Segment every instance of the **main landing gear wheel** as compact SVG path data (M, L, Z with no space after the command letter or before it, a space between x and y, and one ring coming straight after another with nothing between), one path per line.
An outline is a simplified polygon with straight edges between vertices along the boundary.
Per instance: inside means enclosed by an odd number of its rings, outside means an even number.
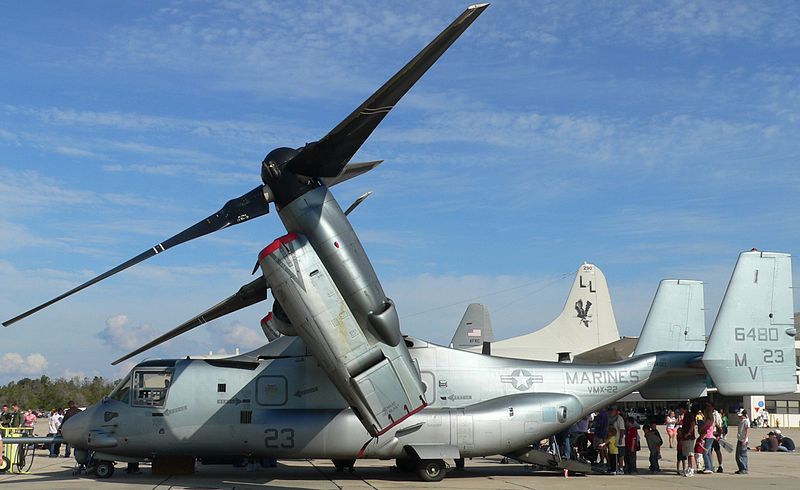
M417 470L417 474L422 481L429 482L439 482L445 477L446 471L445 461L441 460L421 460L418 465Z
M0 461L0 473L4 473L9 470L11 465L9 459L6 457L4 455Z
M110 461L101 461L96 463L95 470L95 474L97 478L102 479L109 478L113 475L114 471L114 463Z

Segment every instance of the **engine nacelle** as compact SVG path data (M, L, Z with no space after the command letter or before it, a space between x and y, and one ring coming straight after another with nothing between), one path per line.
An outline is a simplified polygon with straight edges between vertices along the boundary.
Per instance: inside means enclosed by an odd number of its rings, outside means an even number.
M276 339L281 335L279 331L271 324L274 317L272 311L268 315L263 318L260 322L261 327L265 335L270 342Z
M372 336L368 336L353 314L325 265L304 235L289 233L275 241L261 252L258 258L266 280L297 335L301 337L323 369L372 435L381 434L400 421L426 406L422 390L419 386L419 376L413 363L406 362L402 352L395 346L386 345ZM382 314L377 314L374 321L380 324ZM382 312L393 308L389 301Z

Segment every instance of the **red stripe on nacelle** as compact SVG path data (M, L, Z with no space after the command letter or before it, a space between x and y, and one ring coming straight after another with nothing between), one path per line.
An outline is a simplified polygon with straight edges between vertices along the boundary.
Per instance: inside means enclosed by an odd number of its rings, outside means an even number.
M287 244L293 241L298 239L300 237L295 233L290 233L278 238L260 252L258 258L259 262L263 260L267 256L279 249L281 245Z
M399 419L395 421L390 425L385 428L377 434L379 436L385 434L389 430L402 422L408 418L422 410L428 406L427 402L423 402L423 405L420 406L403 416Z
M267 324L272 318L274 313L270 312L259 322L262 324Z

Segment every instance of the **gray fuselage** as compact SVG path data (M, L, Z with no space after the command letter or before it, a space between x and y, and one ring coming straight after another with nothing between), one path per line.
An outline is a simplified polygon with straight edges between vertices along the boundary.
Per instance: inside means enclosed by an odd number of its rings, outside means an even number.
M185 456L249 455L288 458L407 458L406 446L456 446L461 457L503 454L526 447L537 440L559 432L588 413L618 399L664 374L688 371L687 364L698 357L699 353L654 353L607 365L564 364L494 357L451 349L406 337L406 343L425 383L427 407L375 439L370 436L298 337L282 337L253 352L232 358L148 361L135 367L129 377L107 398L70 419L63 429L64 438L78 448L91 449L119 460ZM167 378L168 388L154 388L142 379Z

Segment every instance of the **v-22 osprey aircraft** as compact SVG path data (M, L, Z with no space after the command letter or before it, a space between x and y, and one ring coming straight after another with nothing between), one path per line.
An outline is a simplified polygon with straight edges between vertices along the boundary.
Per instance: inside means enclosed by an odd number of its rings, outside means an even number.
M394 303L387 297L357 236L328 187L374 167L377 163L349 164L350 159L400 98L488 6L471 5L400 71L323 138L298 149L277 148L262 161L262 185L228 203L215 214L115 268L7 322L7 326L113 274L186 241L267 213L272 201L287 231L257 256L262 275L219 304L117 361L118 363L215 318L266 299L269 288L275 298L271 313L262 320L264 331L283 334L265 346L247 354L223 359L149 360L136 365L107 398L69 419L62 427L63 438L74 446L77 462L85 463L93 450L99 477L112 475L115 461L153 461L154 466L192 464L195 458L222 454L260 457L332 459L340 465L361 458L395 459L399 468L415 471L423 481L439 481L446 475L446 460L500 454L523 458L533 442L560 431L587 414L643 387L658 387L680 397L695 396L696 383L683 383L710 374L722 394L782 393L794 390L791 266L789 254L749 252L740 255L705 352L689 342L685 348L659 350L657 340L631 359L611 364L569 364L501 358L442 347L402 335Z

